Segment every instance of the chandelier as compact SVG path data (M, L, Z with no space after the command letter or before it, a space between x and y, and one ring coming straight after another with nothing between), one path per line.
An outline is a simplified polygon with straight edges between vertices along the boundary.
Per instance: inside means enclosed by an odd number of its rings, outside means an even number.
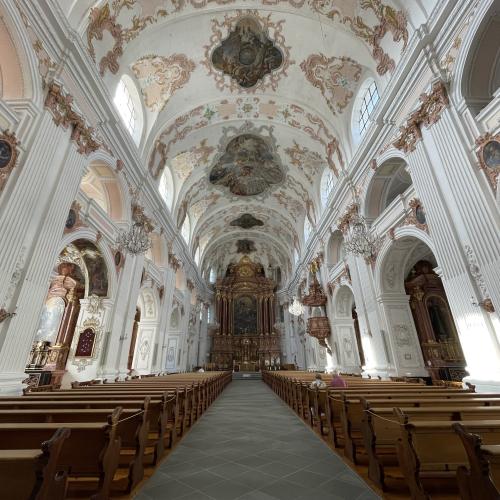
M356 213L351 215L345 236L345 249L347 253L367 259L372 258L376 252L377 238L371 235L368 230L366 222L363 216Z
M120 232L117 239L117 244L119 248L133 255L137 255L145 253L152 245L150 234L153 230L153 226L150 219L145 215L143 207L136 203L132 204L132 217L133 223L127 231Z
M304 313L304 308L300 301L299 301L297 297L294 297L293 301L290 305L288 309L289 313L295 316L299 316Z

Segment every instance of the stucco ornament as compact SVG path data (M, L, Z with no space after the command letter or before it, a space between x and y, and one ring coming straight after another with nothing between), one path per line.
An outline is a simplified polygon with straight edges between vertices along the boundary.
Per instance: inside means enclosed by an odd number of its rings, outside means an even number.
M332 57L328 58L322 54L313 54L303 61L300 66L308 81L314 86L320 90L330 109L335 114L342 113L352 98L361 75L362 69L358 63L349 57Z
M195 63L183 54L174 54L168 57L149 55L141 58L132 65L132 69L136 77L139 81L140 87L145 100L145 104L147 108L153 111L161 111L174 93L186 85L189 81L191 74L195 68Z

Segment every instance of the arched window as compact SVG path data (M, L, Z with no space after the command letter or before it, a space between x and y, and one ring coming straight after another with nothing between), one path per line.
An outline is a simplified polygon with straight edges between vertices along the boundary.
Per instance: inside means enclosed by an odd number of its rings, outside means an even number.
M173 199L173 192L174 190L172 176L169 168L165 168L160 179L159 187L158 188L161 196L167 206L170 210L172 209Z
M199 246L198 246L195 253L194 259L196 264L199 265L200 257L200 250Z
M369 124L369 118L379 100L379 95L377 87L375 81L372 81L369 85L365 92L361 102L358 119L358 128L360 136L362 136Z
M216 282L217 276L216 270L212 267L210 270L209 277L209 283L213 284Z
M323 208L325 208L327 204L329 196L334 186L335 178L332 171L328 168L326 168L323 174L321 181L321 200Z
M306 243L311 233L312 228L310 222L308 218L306 216L304 223L304 240Z
M113 101L116 108L125 126L136 143L139 144L142 132L142 127L143 123L140 97L134 84L130 78L125 74L120 80L116 89Z
M183 224L181 230L181 234L183 237L186 243L189 244L190 236L190 223L189 218L190 217L186 216Z
M299 260L299 254L297 250L298 249L294 249L294 263L297 264Z

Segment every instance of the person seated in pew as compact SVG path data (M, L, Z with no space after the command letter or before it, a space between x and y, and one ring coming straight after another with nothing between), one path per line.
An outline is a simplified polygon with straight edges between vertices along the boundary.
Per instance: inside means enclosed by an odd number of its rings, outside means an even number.
M317 373L313 382L311 382L310 387L312 389L318 388L319 389L323 389L327 387L327 385L322 379L322 377L320 373Z
M347 383L345 379L341 376L337 370L333 370L332 378L330 382L330 387L341 388L345 388L347 387Z

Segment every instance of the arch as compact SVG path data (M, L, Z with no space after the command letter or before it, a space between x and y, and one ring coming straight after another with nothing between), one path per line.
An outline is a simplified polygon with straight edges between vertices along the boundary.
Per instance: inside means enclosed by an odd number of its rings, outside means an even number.
M90 228L83 227L65 235L59 246L58 255L69 245L76 240L87 240L97 248L105 262L108 274L108 292L107 297L112 298L116 296L117 286L118 275L115 266L114 255L111 248L102 239L97 242L97 232Z
M140 144L144 126L144 115L142 107L142 101L140 95L134 82L130 76L124 74L120 79L115 89L113 100L116 109L125 127L132 137L137 146Z
M362 208L362 212L367 219L376 219L391 203L395 199L406 191L412 184L412 180L410 175L406 169L407 164L403 159L396 157L385 160L378 168L371 179L366 191Z
M30 99L36 104L40 104L44 96L42 90L40 75L41 68L33 50L33 45L36 41L36 37L31 27L26 26L21 14L14 4L10 5L4 3L1 10L0 29L0 44L2 48L0 56L0 95L3 100Z
M395 239L384 242L378 256L375 266L374 274L376 291L380 295L387 293L405 293L404 286L404 279L413 265L419 260L428 260L438 265L434 256L434 246L428 234L414 227L405 227L395 230Z
M113 221L122 221L127 219L127 209L125 202L124 190L120 180L111 167L105 162L97 160L91 163L86 174L81 180L80 188L89 198L97 203L109 216Z
M370 124L370 118L372 115L380 98L378 87L376 80L371 76L366 78L360 86L354 101L351 117L351 132L353 145L356 146L360 143L363 136Z
M463 98L473 114L477 114L492 101L494 95L500 87L500 47L498 43L498 33L500 29L500 0L494 0L489 6L485 5L475 15L476 20L471 26L464 41L461 51L457 60L456 78L454 92L458 93L459 97Z
M345 258L344 240L342 232L339 230L335 230L330 236L328 241L327 252L327 265L333 267L338 263Z

